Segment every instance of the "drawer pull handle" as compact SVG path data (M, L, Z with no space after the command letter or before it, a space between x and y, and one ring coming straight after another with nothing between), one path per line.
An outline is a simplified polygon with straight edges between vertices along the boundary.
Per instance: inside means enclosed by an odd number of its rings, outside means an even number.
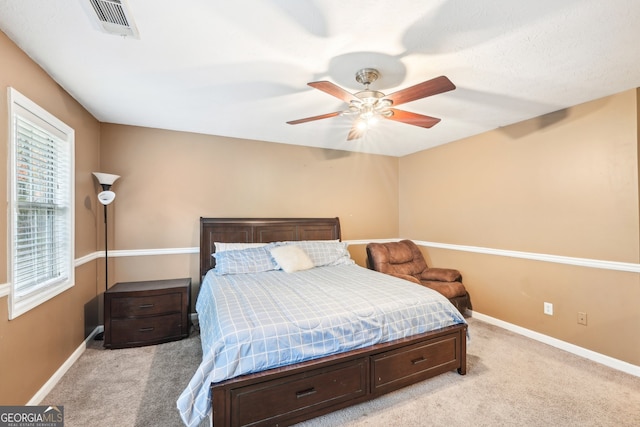
M154 330L154 327L147 327L145 328L141 328L140 327L139 332L150 332Z
M155 305L153 304L143 304L139 305L139 308L151 308Z
M419 364L428 360L423 356L420 357L411 361L412 364L415 365Z
M311 388L296 392L296 398L300 398L308 396L316 393L317 392L314 387L311 387Z

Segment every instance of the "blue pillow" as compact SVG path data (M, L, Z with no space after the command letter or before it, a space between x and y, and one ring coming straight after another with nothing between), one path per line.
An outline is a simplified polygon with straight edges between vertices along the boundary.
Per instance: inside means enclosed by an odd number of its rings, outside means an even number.
M278 269L278 266L268 250L268 246L250 248L239 250L231 250L213 254L216 260L215 271L215 275L241 274L263 272Z
M353 264L354 263L347 248L348 244L344 242L336 241L316 241L308 240L306 241L295 241L281 242L280 244L294 245L299 247L305 251L313 262L315 267L349 264Z

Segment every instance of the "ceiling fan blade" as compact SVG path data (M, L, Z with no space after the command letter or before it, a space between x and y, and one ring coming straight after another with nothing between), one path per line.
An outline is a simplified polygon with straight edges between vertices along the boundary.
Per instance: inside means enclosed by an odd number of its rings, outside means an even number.
M331 82L327 81L308 82L308 85L314 88L322 91L337 98L342 100L347 103L354 100L359 102L359 98L354 95Z
M438 77L398 91L384 97L384 99L391 100L394 106L409 102L455 89L457 87L445 76Z
M391 108L389 109L393 114L384 118L408 124L425 128L430 128L441 121L441 119L437 118L414 113L398 109Z
M309 117L301 119L285 122L288 124L294 125L297 124L313 121L328 118L334 117L338 116L342 114L342 111L337 112L329 113L317 116Z

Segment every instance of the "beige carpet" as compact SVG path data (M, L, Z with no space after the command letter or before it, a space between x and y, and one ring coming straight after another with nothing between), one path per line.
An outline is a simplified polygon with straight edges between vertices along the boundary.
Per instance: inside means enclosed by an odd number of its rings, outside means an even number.
M202 354L199 334L193 331L188 339L158 345L128 349L108 350L102 347L103 341L91 341L87 349L43 401L41 405L64 405L65 427L146 427L183 426L176 405L178 397L197 368Z
M452 372L368 402L299 424L299 427L359 426L640 426L640 378L620 372L474 319L469 319L471 339L468 345L468 373L465 377ZM103 350L100 343L93 343L41 404L65 405L65 427L106 426L181 426L175 403L201 358L199 335L194 332L190 338L157 346L118 350Z

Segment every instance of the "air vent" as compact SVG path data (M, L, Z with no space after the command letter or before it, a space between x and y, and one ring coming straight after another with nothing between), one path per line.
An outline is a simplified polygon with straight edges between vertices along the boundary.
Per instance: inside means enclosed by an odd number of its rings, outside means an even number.
M124 36L130 36L135 38L139 38L138 32L127 4L126 0L88 0L93 8L100 28L106 32L112 34Z

